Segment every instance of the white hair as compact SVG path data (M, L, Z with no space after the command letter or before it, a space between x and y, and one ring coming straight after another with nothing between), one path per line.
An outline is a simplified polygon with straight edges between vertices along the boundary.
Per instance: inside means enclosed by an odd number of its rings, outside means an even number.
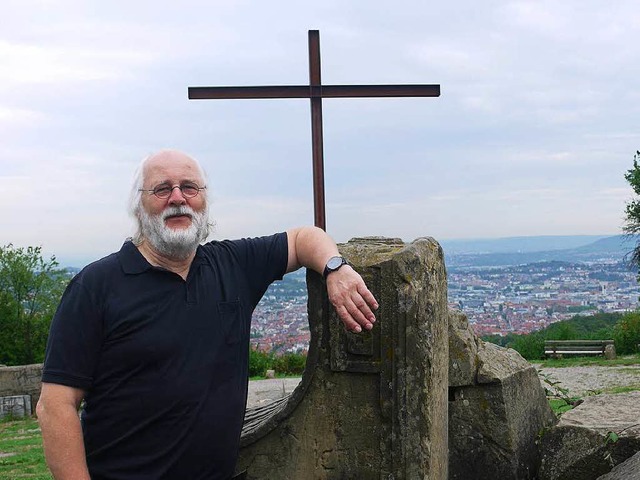
M141 244L144 238L142 230L141 214L142 210L142 190L144 186L144 180L145 166L149 160L168 150L162 150L150 154L141 160L134 173L133 180L128 202L128 213L133 217L136 222L136 230L132 238L133 243L137 245ZM204 191L200 191L199 195L205 195L205 204L209 206L209 197L208 178L206 172L202 167L198 161L190 157L195 162L200 176L203 180L204 184L207 188ZM214 225L208 221L208 226L206 230L206 234L202 240L208 238L210 227Z

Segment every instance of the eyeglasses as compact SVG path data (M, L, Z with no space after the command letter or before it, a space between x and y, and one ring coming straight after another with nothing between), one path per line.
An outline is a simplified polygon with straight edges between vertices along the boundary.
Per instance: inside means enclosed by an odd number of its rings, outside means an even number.
M186 182L179 185L171 186L167 184L161 184L152 189L139 189L140 192L147 192L154 195L160 199L166 199L170 197L174 189L179 188L182 194L186 198L192 198L198 195L199 192L206 189L206 187L200 187L196 184L191 182Z

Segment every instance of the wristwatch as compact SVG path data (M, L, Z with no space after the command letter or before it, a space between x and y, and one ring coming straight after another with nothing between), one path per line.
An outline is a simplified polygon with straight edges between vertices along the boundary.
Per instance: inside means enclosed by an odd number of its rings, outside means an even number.
M344 257L340 256L333 256L328 260L326 264L323 272L323 276L325 280L329 274L339 269L344 265L348 265L348 261Z

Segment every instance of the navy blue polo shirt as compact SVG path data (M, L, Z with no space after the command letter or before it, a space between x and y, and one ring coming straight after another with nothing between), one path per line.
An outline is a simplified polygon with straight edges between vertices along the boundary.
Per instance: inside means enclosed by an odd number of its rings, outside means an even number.
M126 242L120 251L89 265L72 280L64 294L53 320L47 346L42 381L86 390L85 405L81 418L88 466L93 480L224 479L231 477L235 466L247 395L249 332L252 312L271 282L282 277L286 270L288 249L286 232L274 236L232 241L212 242L199 246L186 280L173 272L151 266L131 242Z

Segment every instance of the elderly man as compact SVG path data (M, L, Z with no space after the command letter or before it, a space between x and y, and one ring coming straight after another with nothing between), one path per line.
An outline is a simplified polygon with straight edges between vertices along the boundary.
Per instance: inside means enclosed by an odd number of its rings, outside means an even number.
M42 393L36 410L41 424L47 463L56 479L149 479L229 479L234 471L247 394L249 329L252 311L271 282L303 265L325 275L329 298L347 329L356 332L373 328L377 303L359 275L340 257L334 242L320 228L304 227L267 237L200 244L208 235L208 210L205 176L197 161L178 151L162 151L147 158L142 164L133 188L130 208L138 223L138 233L118 251L88 266L70 282L52 322L44 367ZM84 398L81 421L77 413Z

